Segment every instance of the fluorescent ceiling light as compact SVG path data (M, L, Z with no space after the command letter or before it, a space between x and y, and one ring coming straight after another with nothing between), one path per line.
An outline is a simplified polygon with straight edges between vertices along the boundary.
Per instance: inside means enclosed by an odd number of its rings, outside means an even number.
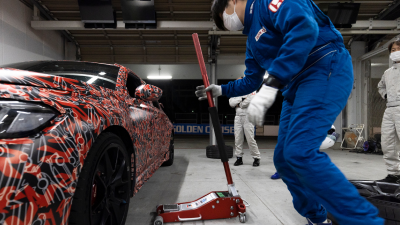
M90 84L91 84L98 79L96 78L98 77L92 77L91 79L86 82Z
M172 79L172 76L170 75L151 75L147 76L148 79L155 80L167 80Z
M102 76L107 74L104 72L100 72L99 75L103 75Z
M389 64L387 63L371 63L371 66L389 66Z

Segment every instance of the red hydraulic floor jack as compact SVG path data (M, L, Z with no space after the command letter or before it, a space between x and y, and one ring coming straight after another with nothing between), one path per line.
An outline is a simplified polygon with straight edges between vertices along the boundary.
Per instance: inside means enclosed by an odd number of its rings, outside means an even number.
M232 180L231 172L229 166L227 153L225 149L225 144L222 133L221 126L219 122L218 113L213 100L211 92L207 92L207 97L209 105L209 111L211 118L221 158L224 168L228 184L228 191L214 191L192 202L188 202L165 205L158 205L156 208L157 216L154 222L154 225L163 225L163 223L202 220L206 220L232 218L239 216L239 220L242 224L246 222L246 207L244 203L245 202L238 193ZM197 32L192 35L202 75L204 85L206 87L210 86Z

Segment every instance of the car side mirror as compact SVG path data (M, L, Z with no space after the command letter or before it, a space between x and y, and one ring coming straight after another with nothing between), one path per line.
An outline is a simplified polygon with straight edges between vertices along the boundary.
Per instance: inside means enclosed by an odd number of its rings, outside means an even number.
M155 86L148 84L144 84L146 85L140 85L140 86L136 88L135 95L136 97L141 99L145 101L157 101L161 98L162 94L162 90L159 88Z

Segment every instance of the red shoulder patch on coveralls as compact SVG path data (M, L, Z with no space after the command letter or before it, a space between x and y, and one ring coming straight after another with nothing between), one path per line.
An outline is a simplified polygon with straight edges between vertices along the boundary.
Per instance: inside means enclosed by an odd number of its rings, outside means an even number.
M258 42L258 41L261 36L262 35L267 32L265 28L263 26L257 34L255 38L257 42Z
M269 8L269 10L273 12L274 13L276 13L279 9L281 5L284 1L285 0L274 0L270 3Z

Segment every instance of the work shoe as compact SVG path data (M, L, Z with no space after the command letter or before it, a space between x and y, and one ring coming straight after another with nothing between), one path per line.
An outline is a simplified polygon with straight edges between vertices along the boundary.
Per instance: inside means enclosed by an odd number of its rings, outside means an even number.
M376 180L379 182L394 183L400 183L400 175L393 175L389 174L387 177L381 180Z
M237 159L235 163L234 162L234 166L244 165L243 164L242 157L237 157Z
M279 174L278 173L277 171L275 174L271 176L271 179L276 180L276 179L280 179L281 178Z
M258 167L260 164L260 159L256 158L255 157L253 164L254 167Z
M332 225L332 220L331 222L328 218L325 222L321 223L314 223L309 219L307 217L308 224L305 225Z

